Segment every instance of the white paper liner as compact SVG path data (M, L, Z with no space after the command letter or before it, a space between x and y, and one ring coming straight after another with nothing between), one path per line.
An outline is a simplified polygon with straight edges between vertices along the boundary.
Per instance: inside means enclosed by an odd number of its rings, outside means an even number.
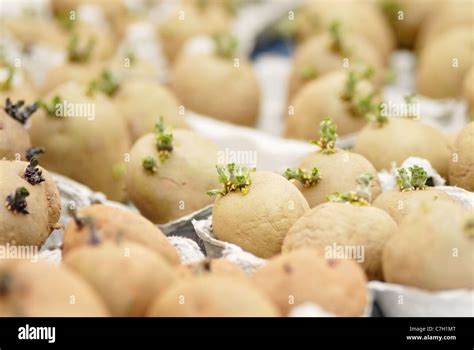
M180 257L181 263L189 263L201 261L205 259L205 257L201 250L195 241L187 238L176 236L171 236L167 238L175 248L178 253L179 257Z

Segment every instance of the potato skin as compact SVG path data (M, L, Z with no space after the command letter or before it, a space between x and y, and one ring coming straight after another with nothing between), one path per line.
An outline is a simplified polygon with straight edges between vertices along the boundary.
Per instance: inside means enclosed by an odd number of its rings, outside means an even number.
M131 137L133 142L142 136L148 133L153 132L155 124L159 121L159 117L163 116L164 124L172 128L190 129L184 117L179 114L180 103L174 94L167 88L161 85L156 81L149 79L133 79L122 84L117 94L114 98L115 103L120 109L127 122Z
M311 247L323 251L334 244L338 246L364 246L364 261L360 263L369 280L383 280L381 260L383 247L388 240L396 231L397 225L387 213L380 209L369 206L358 206L345 203L330 203L323 204L312 209L295 222L286 235L282 248L283 253L291 252L300 248Z
M25 159L25 153L31 146L29 135L26 129L22 124L11 117L2 109L0 111L0 159L4 158L11 160L17 159L17 155L19 155L21 159Z
M263 294L260 290L248 283L238 279L218 276L206 275L206 276L190 278L179 280L157 297L148 310L148 316L157 317L195 317L199 316L210 317L274 317L279 316L277 309ZM184 303L179 302L184 298Z
M372 180L370 188L371 200L373 200L380 194L381 190L380 183L377 172L371 163L361 155L343 150L337 149L335 154L326 154L318 152L314 152L307 155L297 167L309 171L314 167L318 168L321 179L316 185L309 187L305 187L301 182L292 180L291 182L299 189L306 199L311 208L328 201L327 196L335 192L342 193L352 191L356 188L356 179L363 174L368 173L373 175L374 179Z
M415 210L421 205L426 202L443 201L449 201L455 203L455 202L446 192L433 188L429 187L423 190L411 191L404 191L394 190L382 193L377 197L373 203L373 206L381 209L388 213L394 219L397 224L400 224L405 217Z
M70 252L64 259L64 263L88 282L104 300L112 316L122 317L127 316L144 316L148 306L155 296L167 288L175 279L175 272L165 260L151 250L142 245L126 241L117 242L107 241L97 245L85 245Z
M364 272L355 262L348 260L326 260L317 250L307 249L300 249L290 253L276 256L271 259L263 266L256 270L251 279L270 299L279 309L281 315L287 315L292 307L309 302L320 305L323 309L341 316L362 316L367 302L367 282Z
M46 170L40 167L45 181L39 184L32 185L25 180L23 175L28 163L21 161L14 161L0 160L0 244L2 245L7 243L19 245L26 245L41 246L46 240L54 228L59 219L60 215L61 206L59 193L54 181ZM7 196L14 193L18 187L24 187L29 191L30 195L26 198L28 214L14 213L7 209L4 204Z
M457 161L456 163L453 158L449 163L449 184L461 187L469 191L474 191L474 121L465 126L457 137L454 144L453 155L457 155Z
M258 171L251 174L252 183L247 194L243 195L239 193L232 192L217 198L214 205L212 222L214 234L218 239L236 244L246 251L263 258L268 258L280 253L283 240L288 230L294 222L308 210L309 206L301 193L283 177L275 173L264 171Z
M171 75L171 87L179 99L183 102L184 106L196 112L228 122L249 126L254 125L259 112L260 94L258 82L252 67L245 58L239 58L239 66L234 68L234 60L212 55L183 53L174 64Z
M90 217L94 219L95 227L100 233L103 240L115 240L121 237L125 240L141 244L164 258L170 265L179 265L180 259L175 249L158 227L142 216L126 210L99 204L95 204L90 206L78 209L78 217ZM63 244L63 255L66 256L72 251L85 245L89 242L89 229L85 228L79 229L74 220L70 220L65 230Z
M417 287L433 291L451 289L465 288L470 289L474 287L472 258L474 250L474 241L464 229L468 219L473 220L473 215L459 205L443 201L437 201L428 203L406 217L402 222L396 235L386 244L383 255L383 263L384 275L387 282Z
M94 99L85 96L85 87L70 82L59 86L48 94L46 101L51 102L54 96L58 95L69 104L84 103L90 106L95 106L95 117L92 121L84 117L52 117L47 115L44 110L36 112L31 119L30 137L33 145L45 147L47 151L41 158L42 164L49 169L69 177L88 186L93 190L105 193L109 199L120 201L126 199L123 177L114 175L114 168L123 165L124 157L130 147L130 143L124 119L120 116L120 112L107 97L97 94Z
M385 169L390 171L392 162L399 166L409 157L414 156L426 159L430 162L433 167L442 177L446 178L448 173L448 160L451 155L448 139L437 129L429 125L423 123L417 120L402 118L390 118L388 122L384 126L380 127L370 124L363 128L356 139L354 147L354 152L361 154L365 157L374 165L377 170Z
M350 105L341 98L348 75L348 72L342 70L326 74L320 78L306 84L294 97L290 103L291 110L289 109L286 117L285 124L284 137L309 140L318 138L319 129L319 125L322 120L330 116L334 122L338 127L337 131L339 135L346 135L360 130L366 123L366 119L361 116L355 116L350 113ZM357 86L356 93L364 96L374 91L370 82L363 81Z
M203 276L204 275L220 276L225 277L230 277L234 279L248 280L248 278L244 271L234 264L222 258L217 259L213 259L185 264L178 266L178 272L180 276L186 278Z
M469 110L471 112L471 116L473 112L474 114L474 66L472 66L467 74L467 75L464 80L463 89L463 95L467 102Z
M127 164L126 185L127 192L133 202L144 216L155 223L165 223L173 220L202 208L212 203L213 199L205 193L209 190L219 187L215 169L217 157L217 148L213 143L191 131L176 129L173 133L173 150L167 159L161 164L156 146L154 133L145 135L136 142L130 152L130 160ZM142 161L145 156L152 156L157 160L158 170L154 175L143 168Z
M42 261L32 262L28 260L0 259L0 275L5 274L12 278L11 290L8 295L0 297L0 317L104 317L109 315L103 301L93 289L81 278L71 270L63 265L58 266ZM74 303L70 302L74 296Z
M473 64L474 44L474 34L471 26L459 27L455 28L445 33L434 39L421 50L418 63L418 67L416 75L416 86L419 93L426 96L434 98L440 98L457 97L461 96L463 83L468 71ZM458 60L457 66L454 66L453 58Z
M301 77L302 71L307 64L314 64L318 78L326 74L343 68L343 60L345 56L331 49L332 37L326 33L310 38L296 48L289 81L289 98L293 97L307 82ZM375 73L373 81L377 86L382 85L384 78L384 63L382 58L369 41L363 37L356 34L349 33L342 38L347 44L350 51L348 57L351 67L358 64L362 64L373 68Z

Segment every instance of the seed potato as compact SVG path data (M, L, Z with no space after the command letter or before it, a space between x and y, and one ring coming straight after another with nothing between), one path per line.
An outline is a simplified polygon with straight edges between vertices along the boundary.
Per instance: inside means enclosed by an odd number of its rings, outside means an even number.
M25 159L26 152L31 146L30 138L25 126L7 114L2 107L0 110L0 159L4 158L10 160L21 159Z
M465 126L457 137L455 143L454 142L453 157L449 163L449 184L461 187L469 191L474 191L474 121Z

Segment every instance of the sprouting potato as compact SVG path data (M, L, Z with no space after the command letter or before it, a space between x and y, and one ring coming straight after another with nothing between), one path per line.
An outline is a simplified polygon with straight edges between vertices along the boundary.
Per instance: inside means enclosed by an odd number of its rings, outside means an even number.
M27 70L6 62L1 62L0 58L0 102L3 104L8 97L13 101L22 100L32 104L37 98L38 94L29 74L28 74Z
M469 191L474 191L474 122L471 122L461 131L454 142L453 155L449 162L449 183L452 185L461 187Z
M176 129L171 131L166 129L162 119L157 125L155 134L151 133L143 136L134 144L130 152L130 160L127 164L126 179L126 189L130 198L143 215L155 223L165 223L200 209L212 203L212 198L206 195L206 191L216 186L218 182L215 176L215 167L217 156L217 146L205 138L189 130Z
M474 44L474 33L471 26L457 27L440 35L429 42L420 52L418 63L418 68L416 74L416 86L419 93L426 96L434 98L460 97L462 93L464 79L473 64Z
M378 97L374 88L366 79L370 74L370 70L362 72L357 71L338 71L326 74L322 77L308 83L294 96L290 103L285 122L284 137L310 140L317 137L317 127L322 120L330 116L338 126L339 135L346 135L359 131L367 122L365 116L365 102L369 102L373 99L378 101Z
M143 245L160 255L171 265L177 265L180 261L179 257L175 249L158 227L140 215L132 212L117 208L104 205L95 204L90 206L79 209L76 214L73 210L76 219L70 221L65 230L63 244L63 255L66 256L72 251L85 245L89 242L89 229L85 227L83 222L84 218L92 218L96 229L100 231L103 240L116 240L120 238L132 242Z
M279 316L277 308L265 296L262 292L248 282L235 278L210 275L205 276L187 278L179 280L159 295L151 305L148 311L148 316L171 317L187 317L192 316L197 317L201 316L214 317L274 317Z
M63 265L57 266L46 262L15 259L0 259L0 316L5 317L104 317L110 315L103 301L93 289L87 283L71 270Z
M238 245L244 250L264 258L268 258L280 253L283 240L288 230L298 218L302 216L309 208L308 204L302 194L282 176L272 172L260 171L250 173L248 169L239 167L233 163L226 166L218 166L219 179L224 185L224 189L211 191L210 194L217 195L213 210L212 220L213 232L216 238Z
M46 148L47 152L42 158L42 162L49 170L58 172L88 186L93 190L104 192L111 200L125 200L123 173L125 169L124 158L130 147L129 137L124 118L120 116L120 112L107 97L99 95L92 97L87 96L85 87L73 82L69 82L59 86L48 94L42 104L42 110L37 112L31 120L30 136L33 145Z
M465 288L471 290L474 286L472 257L474 253L474 218L473 213L456 204L444 201L424 202L418 209L408 215L402 222L397 233L386 244L383 255L383 268L386 281L433 291Z
M372 202L380 193L381 189L377 173L374 167L366 158L356 153L335 148L336 138L337 140L336 125L329 119L324 119L320 125L320 139L312 142L321 149L306 155L295 170L288 168L284 175L299 189L306 199L311 208L328 201L327 196L335 192L345 192L353 189L356 184L357 179L363 174L368 174L371 176L368 202Z
M60 215L60 200L58 191L54 181L46 170L38 166L37 158L33 157L30 163L21 161L0 160L0 245L8 244L35 246L40 247L46 240L52 231L56 228Z
M234 53L237 43L235 38L225 35L218 35L214 37L216 45L216 52L211 54L183 52L174 63L171 74L171 86L176 95L186 108L201 114L232 123L250 126L254 125L259 112L260 98L259 86L256 75L250 63L246 58L242 57L237 58Z
M269 260L267 264L257 269L251 279L268 297L278 307L281 315L287 315L291 308L308 302L317 304L325 310L340 316L362 316L367 303L367 281L363 271L357 264L352 261L344 259L326 259L317 250L307 249L300 249L290 253L276 256Z

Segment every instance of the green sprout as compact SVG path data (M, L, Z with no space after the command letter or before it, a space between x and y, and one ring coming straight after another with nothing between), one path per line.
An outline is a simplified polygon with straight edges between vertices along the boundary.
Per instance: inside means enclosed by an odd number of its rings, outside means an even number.
M373 69L370 67L365 69L357 71L352 70L348 72L348 77L345 84L343 92L341 96L342 99L349 102L353 100L356 96L357 91L357 87L360 82L364 80L370 79L374 73Z
M124 176L126 172L126 166L124 162L121 161L114 164L113 163L112 170L112 178L117 181L124 177Z
M158 168L157 167L156 159L152 156L147 156L143 158L142 163L144 169L149 172L153 174L157 172Z
M56 95L49 104L43 100L40 100L37 102L39 107L43 109L47 114L47 115L52 117L57 116L61 116L59 115L58 114L59 108L58 106L62 105L63 102L61 97L58 95Z
M159 122L155 124L156 145L161 163L168 159L169 155L173 150L173 133L167 132L164 123L163 117L161 115Z
M353 205L362 206L367 206L371 201L370 185L375 177L371 174L367 173L359 176L356 180L356 190L343 193L335 192L327 196L327 199L331 202L348 203Z
M415 165L408 168L408 170L404 168L400 168L397 170L396 183L400 191L423 190L426 186L426 182L429 176L425 170L419 166Z
M349 50L345 44L342 37L342 31L341 26L342 26L341 22L337 21L333 21L330 25L329 28L329 32L331 40L331 50L340 54L346 57L350 55L350 51Z
M10 211L15 214L19 213L24 214L29 214L27 207L28 205L26 199L29 195L29 191L24 187L18 187L14 194L10 194L6 197L5 206Z
M379 2L379 5L386 18L391 22L393 23L397 21L398 13L401 9L399 2L394 0L383 0Z
M384 107L383 103L378 103L380 104L372 104L370 109L365 115L366 119L371 123L378 127L383 127L389 120L389 118L383 113Z
M404 101L408 109L408 106L417 104L416 103L416 94L414 93L410 93L412 94L406 95L404 97ZM418 115L414 114L409 114L404 116L404 117L410 119L417 119L418 117Z
M15 69L12 64L7 64L5 68L7 69L7 77L4 81L0 82L0 91L8 91L11 89L13 81L13 79L15 75Z
M115 95L120 87L120 83L116 76L108 69L104 69L100 74L99 78L93 80L89 83L87 91L87 95L92 96L94 95L96 91L100 91L107 95L111 97Z
M314 64L311 63L304 66L303 67L300 72L300 78L305 81L313 80L317 78L318 74L318 72Z
M24 178L32 185L40 184L41 183L45 181L45 179L42 175L42 171L38 166L39 162L37 157L33 156L30 160L29 163L24 172Z
M284 176L289 180L294 179L302 183L305 187L309 187L313 186L319 182L321 178L319 171L316 167L314 167L311 172L306 171L299 168L298 168L294 170L290 168L289 168L285 171Z
M89 61L90 57L95 46L96 42L94 38L89 38L89 39L84 47L79 47L79 38L77 34L73 34L71 38L68 45L67 49L68 53L68 59L70 62L83 63Z
M336 124L329 118L325 118L320 124L320 136L319 140L312 140L311 143L320 147L320 152L327 154L331 154L337 152L334 150L338 135L336 134L337 128Z
M239 192L244 195L248 193L251 183L250 172L249 168L237 166L234 162L226 165L222 165L220 164L216 166L219 182L223 184L223 189L213 189L207 192L208 195L213 196L220 195L224 196L231 192ZM252 171L256 171L253 168Z
M213 35L213 40L215 44L216 50L217 55L224 58L231 58L235 56L237 47L238 47L238 42L236 38L232 35L228 33L221 33Z
M60 26L65 30L69 32L70 32L74 29L76 22L72 17L71 19L71 12L63 12L65 13L60 13L55 16L55 18Z

